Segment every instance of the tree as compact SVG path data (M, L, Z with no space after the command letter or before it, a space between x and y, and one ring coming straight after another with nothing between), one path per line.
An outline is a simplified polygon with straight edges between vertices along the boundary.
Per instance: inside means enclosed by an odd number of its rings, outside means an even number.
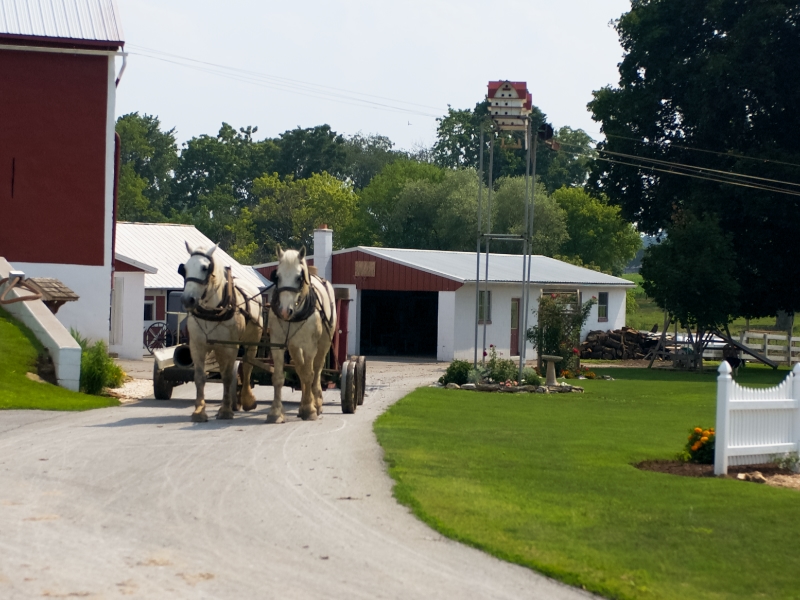
M437 138L433 148L434 163L446 168L479 167L480 129L482 123L485 127L484 178L488 184L489 155L488 146L491 134L489 126L488 100L476 105L475 109L457 110L449 107L447 115L438 119ZM537 154L537 174L549 193L565 185L582 186L585 182L593 160L592 139L585 132L567 127L562 127L554 139L560 145L554 145L555 151L548 145L539 142ZM527 152L524 146L524 134L520 132L496 132L492 170L494 179L524 175ZM546 115L533 105L531 115L533 132L537 131L541 125L546 123Z
M548 195L543 183L538 178L535 187L533 229L533 253L552 257L559 253L563 245L569 238L565 211ZM493 232L500 233L522 234L525 230L524 213L525 187L525 177L502 177L497 183L497 190L493 195ZM521 242L505 242L496 240L491 243L492 251L506 253L522 253Z
M243 209L241 218L230 225L229 231L236 235L236 250L245 262L264 262L275 258L276 244L294 248L304 245L313 254L313 230L325 223L337 232L335 243L337 248L347 243L356 206L357 198L350 183L342 182L328 173L314 174L306 179L296 179L290 175L282 179L277 174L265 175L254 182L253 193L258 199L257 207Z
M478 180L477 175L472 169L446 170L440 180L420 179L407 181L397 196L388 219L389 226L384 233L382 241L385 246L458 251L467 251L475 249L475 237L477 230L477 202Z
M658 306L667 311L686 328L696 327L696 331L693 337L695 356L701 356L711 333L716 329L724 329L731 318L739 313L739 285L734 274L738 268L733 250L732 236L722 230L716 217L712 215L696 216L690 212L676 213L668 238L662 243L650 246L646 251L641 273L643 280L642 286L649 297L653 298Z
M432 164L403 159L389 164L361 191L357 217L360 234L354 241L356 245L387 245L386 240L390 232L392 214L396 208L398 199L406 184L411 181L441 182L444 178L445 170Z
M723 0L701 3L685 0L633 0L631 10L615 22L625 54L620 67L620 84L597 91L589 106L608 139L599 145L601 157L616 162L600 161L591 176L591 185L622 207L622 216L637 223L640 231L653 234L666 230L672 238L675 216L685 212L715 216L721 230L731 241L730 254L738 268L731 275L738 284L738 311L750 318L800 310L800 265L793 250L800 218L800 199L757 187L763 184L787 188L780 181L796 182L800 153L800 111L800 83L794 62L784 58L800 55L799 12L793 0ZM687 178L672 173L681 170L678 165L697 167ZM702 244L704 239L681 238L691 246ZM723 178L749 187L720 182ZM745 180L740 175L764 178Z
M275 170L282 178L290 175L297 179L308 179L312 174L326 172L338 177L342 177L345 170L347 154L345 148L345 140L342 136L331 130L330 126L326 124L310 128L303 129L299 127L282 133L277 143L280 149L280 154L275 163Z
M365 136L359 133L346 139L343 146L345 154L342 174L345 179L351 181L356 190L363 189L387 165L405 156L405 154L392 149L394 145L388 137L372 134Z
M171 203L174 210L179 211L190 210L200 204L203 197L213 193L217 198L224 194L233 199L236 206L252 206L254 202L251 193L253 181L265 173L272 172L279 150L272 140L255 141L253 137L259 128L249 126L236 130L227 123L223 123L216 137L202 135L191 139L185 143L177 166Z
M583 263L597 266L600 270L617 275L621 274L626 266L636 255L642 244L641 239L635 228L621 217L619 207L609 205L603 197L593 198L584 189L564 187L554 192L553 198L566 214L567 231L569 235L560 252L568 257L580 259Z
M178 154L174 128L162 132L160 120L155 116L135 112L124 115L117 119L116 130L120 137L121 168L118 198L119 204L118 218L122 220L163 221L167 209L174 169L178 161Z

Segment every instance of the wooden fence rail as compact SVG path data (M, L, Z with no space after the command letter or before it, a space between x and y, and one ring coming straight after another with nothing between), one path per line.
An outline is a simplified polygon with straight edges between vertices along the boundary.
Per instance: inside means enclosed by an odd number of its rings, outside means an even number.
M793 337L789 338L788 334L778 334L762 332L756 332L746 331L741 334L740 339L741 343L752 349L760 352L769 358L777 362L791 366L792 365L800 362L800 337Z
M774 456L800 451L800 364L796 364L792 371L783 382L773 388L745 388L731 378L732 369L727 362L722 362L718 370L717 405L714 471L716 475L726 474L729 465L759 464L769 462Z

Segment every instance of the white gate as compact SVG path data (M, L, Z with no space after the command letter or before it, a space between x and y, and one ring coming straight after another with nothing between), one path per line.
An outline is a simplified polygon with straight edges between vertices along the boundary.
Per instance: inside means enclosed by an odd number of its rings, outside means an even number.
M714 471L716 475L726 474L729 465L759 464L769 462L774 455L800 451L800 364L796 364L793 370L781 384L771 388L745 388L732 379L730 365L723 360L718 370L717 409L715 439L715 464Z

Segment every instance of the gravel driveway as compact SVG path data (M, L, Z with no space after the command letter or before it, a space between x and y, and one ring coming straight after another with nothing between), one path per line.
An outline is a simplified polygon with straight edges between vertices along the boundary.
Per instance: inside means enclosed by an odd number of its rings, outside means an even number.
M264 425L269 403L260 403L255 413L237 414L233 421L188 422L193 403L178 399L167 402L144 400L113 408L79 413L0 411L0 598L278 598L301 599L447 598L562 599L585 598L589 595L446 539L419 522L393 499L381 452L372 432L373 420L392 403L416 387L433 382L443 370L441 363L368 361L368 397L355 415L342 415L336 390L325 392L325 415L317 422L301 422L295 416L300 393L286 393L287 424ZM193 385L175 389L175 398L193 398ZM207 385L208 398L220 398L220 384ZM271 398L271 388L256 388L259 401ZM213 418L218 404L211 402L208 415Z

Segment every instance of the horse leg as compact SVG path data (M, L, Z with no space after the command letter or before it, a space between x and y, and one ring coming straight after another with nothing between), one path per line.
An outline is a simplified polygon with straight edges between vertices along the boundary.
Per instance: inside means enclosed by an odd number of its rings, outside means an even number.
M250 379L253 368L251 364L247 363L246 359L254 359L258 348L254 346L247 349L245 356L242 362L242 386L240 396L240 403L243 410L250 411L256 408L257 402L254 394L250 385Z
M208 418L205 409L204 389L206 380L205 369L205 346L198 344L190 344L190 350L194 365L194 379L196 387L196 396L195 409L191 416L191 422L207 422Z
M323 411L323 393L321 383L321 373L327 356L327 352L322 352L318 350L313 361L313 380L312 392L314 400L314 404L318 415L321 415Z
M284 350L281 348L273 348L271 351L274 369L272 376L272 382L274 390L274 395L270 411L267 417L267 423L285 423L284 411L281 398L282 390L285 381L284 370Z
M217 419L232 419L234 415L232 407L237 401L236 392L236 352L228 349L217 349L215 352L222 376L223 386L223 397L221 406L216 416Z
M304 420L316 420L318 416L313 389L314 387L314 368L313 359L307 355L303 355L301 360L296 360L293 355L296 371L301 383L301 404L297 415Z

